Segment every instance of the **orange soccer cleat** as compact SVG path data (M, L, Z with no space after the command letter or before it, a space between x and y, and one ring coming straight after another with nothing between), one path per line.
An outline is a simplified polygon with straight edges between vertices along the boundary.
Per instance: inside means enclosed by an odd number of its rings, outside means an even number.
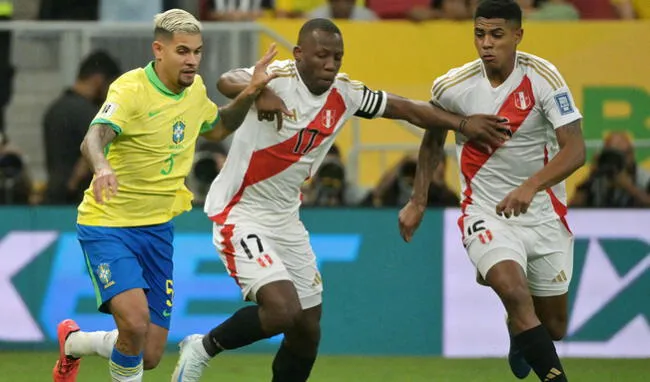
M57 332L60 352L59 357L53 369L53 382L75 382L77 377L81 359L70 357L65 354L65 344L66 340L71 333L79 331L80 329L76 322L70 319L66 319L59 323L57 328Z

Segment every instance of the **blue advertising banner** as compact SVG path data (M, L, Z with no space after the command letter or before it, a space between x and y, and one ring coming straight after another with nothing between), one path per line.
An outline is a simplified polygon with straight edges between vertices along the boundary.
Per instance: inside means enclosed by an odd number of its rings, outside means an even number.
M442 312L442 213L430 210L414 242L407 244L403 243L397 231L397 210L365 210L307 209L302 212L324 280L324 304L322 353L336 354L441 354ZM76 211L72 208L42 208L0 208L0 299L4 305L0 312L0 348L8 349L29 348L55 348L57 322L68 317L74 318L84 330L106 330L115 327L111 317L97 312L95 296L75 233ZM175 219L175 295L170 344L174 344L188 334L205 332L225 319L244 304L239 288L227 274L212 244L211 223L199 209ZM260 342L247 351L273 351L277 346L278 338Z
M449 357L483 357L502 356L507 348L507 336L503 322L503 308L490 290L475 283L475 272L461 244L456 222L458 210L429 211L412 243L404 244L397 233L397 210L366 210L306 209L302 213L325 282L322 352L328 354L442 355ZM569 219L575 238L573 277L570 290L570 318L567 338L556 346L564 356L587 357L650 357L650 333L648 305L650 266L650 211L585 211L572 211ZM0 216L0 349L55 349L57 322L68 317L74 317L85 330L106 330L114 327L111 317L97 312L94 293L76 237L74 208L1 208ZM172 347L187 334L205 332L222 321L244 304L239 288L227 274L212 244L211 224L200 210L176 218L175 257L175 294L170 343ZM276 350L279 337L250 346L243 351L267 352Z

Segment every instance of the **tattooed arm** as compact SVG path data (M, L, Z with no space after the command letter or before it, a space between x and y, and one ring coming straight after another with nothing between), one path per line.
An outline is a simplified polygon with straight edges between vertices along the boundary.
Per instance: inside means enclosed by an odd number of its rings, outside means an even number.
M80 148L82 155L90 165L94 173L93 188L95 198L98 203L103 203L105 199L109 199L117 193L118 186L117 179L104 154L106 146L116 137L116 133L111 126L104 124L98 124L90 127L82 143Z
M95 174L103 170L111 170L110 166L104 154L105 147L116 137L116 133L111 126L104 124L98 124L90 127L87 132L81 145L80 149L83 156L91 167Z

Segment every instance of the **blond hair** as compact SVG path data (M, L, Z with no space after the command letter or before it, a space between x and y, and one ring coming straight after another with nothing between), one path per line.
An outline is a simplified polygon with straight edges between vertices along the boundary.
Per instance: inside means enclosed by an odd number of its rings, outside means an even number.
M157 14L154 18L154 32L157 36L159 34L172 35L178 33L197 34L201 33L202 25L193 15L186 11L181 9L172 9L163 13Z

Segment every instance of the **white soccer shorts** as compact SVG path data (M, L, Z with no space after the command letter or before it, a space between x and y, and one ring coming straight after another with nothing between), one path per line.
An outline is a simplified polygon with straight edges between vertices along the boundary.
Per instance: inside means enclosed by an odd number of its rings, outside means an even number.
M524 226L511 224L485 214L478 214L463 217L463 243L472 262L480 274L484 279L491 267L504 260L512 260L518 262L526 274L530 291L533 296L545 297L561 295L567 293L571 279L573 267L573 256L574 238L568 229L559 219L538 224L534 226Z
M263 227L252 222L238 222L234 224L214 225L213 230L213 241L227 270L241 288L244 299L256 302L256 294L261 287L275 281L284 280L292 281L297 291L303 310L316 306L321 304L323 287L321 276L318 270L315 256L309 240L309 235L302 222L296 219L287 224L282 224L276 227Z

